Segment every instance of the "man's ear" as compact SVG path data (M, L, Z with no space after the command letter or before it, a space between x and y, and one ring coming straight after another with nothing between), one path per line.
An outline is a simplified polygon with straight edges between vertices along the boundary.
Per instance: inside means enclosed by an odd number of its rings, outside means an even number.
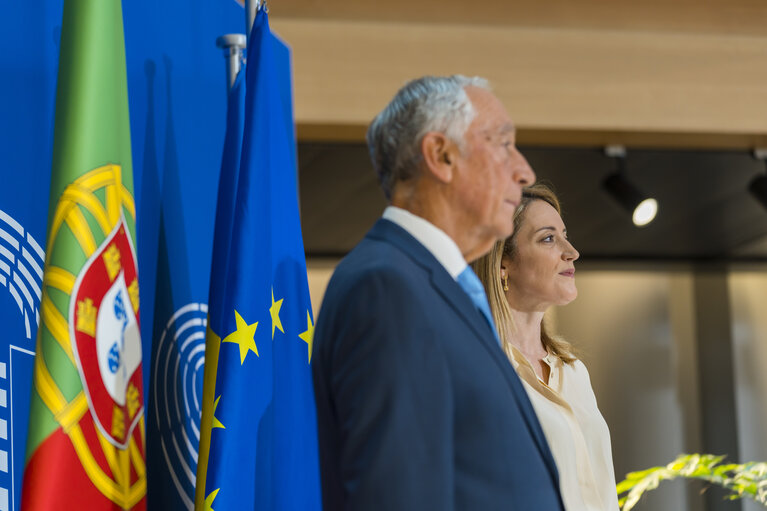
M455 144L443 134L438 132L428 132L423 138L421 144L421 150L427 171L441 182L448 183L453 179L453 166L457 155Z

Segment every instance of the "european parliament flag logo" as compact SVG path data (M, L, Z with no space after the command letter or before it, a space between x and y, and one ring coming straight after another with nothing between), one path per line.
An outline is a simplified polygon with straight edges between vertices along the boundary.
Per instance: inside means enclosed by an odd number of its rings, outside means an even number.
M309 296L297 198L295 134L293 125L289 49L270 32L266 12L258 11L249 43L246 73L246 93L243 140L239 175L232 181L234 204L226 204L226 192L220 191L218 208L232 208L230 233L215 238L231 240L224 246L215 246L211 282L223 287L210 301L210 316L206 359L206 380L215 372L215 387L203 403L203 421L210 420L210 442L206 447L203 433L198 471L198 506L202 495L205 509L311 510L321 509L315 412L309 364L314 328ZM228 258L215 257L218 250L228 250ZM207 355L218 347L217 359Z

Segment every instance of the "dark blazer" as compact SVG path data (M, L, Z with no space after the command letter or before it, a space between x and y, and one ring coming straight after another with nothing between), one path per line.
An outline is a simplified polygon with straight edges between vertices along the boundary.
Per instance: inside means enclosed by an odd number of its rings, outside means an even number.
M318 423L323 502L325 510L395 511L504 510L537 511L563 511L556 467L541 428L519 378L494 337L492 329L464 291L425 247L399 226L382 218L337 268L329 284L316 325L312 361Z

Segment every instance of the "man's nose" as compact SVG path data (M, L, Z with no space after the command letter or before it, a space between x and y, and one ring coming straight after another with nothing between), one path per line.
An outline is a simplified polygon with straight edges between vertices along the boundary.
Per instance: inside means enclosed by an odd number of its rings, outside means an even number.
M536 182L536 177L535 173L522 153L517 150L513 161L512 180L522 186L529 186Z

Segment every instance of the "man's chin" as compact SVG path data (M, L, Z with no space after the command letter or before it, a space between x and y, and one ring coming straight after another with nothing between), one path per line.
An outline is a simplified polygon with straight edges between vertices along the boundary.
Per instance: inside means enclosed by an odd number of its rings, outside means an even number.
M469 264L470 263L489 253L492 250L499 238L493 236L489 236L481 240L476 240L476 245L468 252L463 254Z
M513 232L513 222L509 222L508 224L501 225L497 231L497 238L500 240L504 240L511 236Z

